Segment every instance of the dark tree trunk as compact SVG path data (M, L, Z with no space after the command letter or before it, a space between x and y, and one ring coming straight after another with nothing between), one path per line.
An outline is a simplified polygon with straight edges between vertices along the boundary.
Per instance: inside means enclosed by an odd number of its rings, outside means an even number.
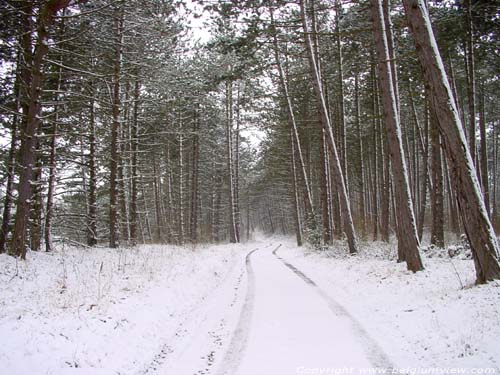
M45 224L45 251L50 252L54 250L52 234L52 223L54 211L54 197L56 178L57 132L58 134L59 112L59 93L61 89L62 77L62 68L59 68L54 101L55 102L54 115L51 132L50 143L49 168L48 187L46 203Z
M290 148L292 176L292 194L294 213L295 230L297 246L301 247L303 243L302 238L302 231L300 218L299 207L299 202L297 180L296 166L295 155L295 148L294 141L293 130L291 130L290 135Z
M130 208L129 210L130 214L130 239L133 246L137 243L138 210L138 165L139 137L139 107L140 89L141 85L139 80L137 79L134 85L134 95L133 114L131 134L131 143L130 147L131 151L131 185Z
M486 115L484 105L485 96L484 89L484 82L480 91L479 112L480 145L480 160L481 182L483 195L486 208L488 215L491 215L490 204L490 191L488 173L488 147L486 125Z
M193 124L192 154L191 183L190 219L190 239L192 243L196 243L198 240L198 210L199 204L198 200L199 194L199 158L200 154L199 145L199 130L200 114L197 110Z
M91 98L89 108L89 146L88 167L89 173L88 206L87 231L87 246L93 246L97 245L97 180L97 146L95 110L94 93L94 86L92 81L90 84L90 92Z
M119 216L118 212L119 194L118 168L120 164L119 160L120 156L119 152L120 146L119 138L121 103L120 97L121 85L121 71L122 59L123 37L123 9L117 7L114 14L115 42L114 70L113 75L112 119L110 154L110 194L109 217L109 248L117 248L119 245Z
M357 162L358 168L358 172L359 190L358 194L359 204L359 209L360 231L363 236L365 235L366 231L366 219L365 196L364 171L363 162L363 139L361 129L360 111L359 84L359 75L357 71L355 74L355 122L357 138L358 158Z
M336 185L336 189L339 195L341 208L341 212L348 243L350 253L357 253L357 241L353 222L351 212L350 204L342 168L334 138L333 132L323 92L321 77L316 61L305 11L305 0L300 1L302 23L305 36L305 41L309 63L310 70L312 78L312 84L315 92L317 104L322 126L325 131L327 141L332 158L332 170Z
M441 153L440 138L433 109L431 107L431 131L430 129L432 148L432 186L433 186L431 198L432 216L431 239L431 243L441 248L444 248L444 205L443 174Z
M0 233L0 254L6 252L7 239L10 229L10 223L12 215L12 204L14 200L14 184L15 166L16 162L15 158L17 149L18 137L18 129L20 117L19 112L21 110L20 95L20 75L21 71L19 58L18 56L16 79L14 86L14 97L13 114L10 131L11 133L11 138L7 162L7 177L3 207L2 221Z
M379 57L379 73L381 94L384 111L384 116L387 126L388 144L391 156L391 163L394 181L397 216L397 224L398 246L406 261L408 269L414 272L422 270L423 266L419 252L419 245L410 193L405 160L402 146L401 131L393 81L387 37L385 27L384 14L381 0L372 0L372 10L375 40Z
M26 259L26 237L31 205L33 167L36 161L36 136L40 121L39 116L41 112L41 96L44 82L43 65L43 60L48 51L48 28L54 23L54 17L58 11L64 8L69 4L69 0L49 0L43 4L38 14L37 39L32 60L31 56L31 44L23 53L24 62L30 64L29 78L23 82L29 87L28 100L25 115L25 119L21 131L21 142L18 161L20 166L16 215L11 246L8 253ZM31 12L24 16L29 19Z
M424 0L403 0L408 22L415 42L425 81L430 88L432 104L437 116L440 133L442 137L444 150L447 156L451 175L452 184L456 192L463 223L470 243L475 263L477 282L481 283L500 278L499 250L497 241L480 192L480 186L462 128L461 121L452 94L440 54L437 47L426 5Z

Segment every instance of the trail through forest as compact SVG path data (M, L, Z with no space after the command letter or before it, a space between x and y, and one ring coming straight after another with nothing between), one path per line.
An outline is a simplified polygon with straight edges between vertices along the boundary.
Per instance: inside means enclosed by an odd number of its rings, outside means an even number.
M400 373L421 373L430 369L498 374L500 356L498 314L500 283L474 286L475 276L473 261L467 253L449 258L448 251L431 248L423 252L426 271L411 274L403 264L394 262L396 248L382 243L361 243L359 255L349 256L341 243L321 252L295 246L292 237L258 237L246 243L189 247L147 245L120 251L105 248L87 249L66 246L53 253L35 253L23 264L4 254L0 257L0 337L10 337L0 349L0 373L14 375L34 374L141 375L189 375L308 374L346 371L353 374L370 371L396 370Z
M254 311L248 334L248 342L242 356L240 366L235 373L239 375L261 374L284 374L307 373L317 369L325 369L391 367L390 362L365 332L360 332L353 323L353 318L340 305L325 296L309 278L296 268L280 260L276 255L276 251L268 247L253 254L251 258L255 283L255 296ZM231 372L219 372L223 375Z
M241 267L210 300L201 319L197 318L189 325L181 347L153 372L155 373L235 375L309 373L318 369L332 371L336 369L348 369L352 373L358 373L361 369L394 367L379 346L343 307L326 294L310 279L294 266L279 257L277 250L282 246L269 243L249 252L246 257L245 267ZM236 300L241 300L241 309L236 323L234 306ZM246 278L246 288L242 288L242 278ZM228 336L231 325L233 330L230 342Z

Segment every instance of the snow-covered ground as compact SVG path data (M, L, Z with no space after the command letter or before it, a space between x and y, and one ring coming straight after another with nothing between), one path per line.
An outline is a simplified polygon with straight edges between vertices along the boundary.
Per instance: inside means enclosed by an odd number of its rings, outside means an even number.
M157 367L172 350L170 346L180 341L184 333L183 325L195 320L201 307L244 259L246 247L223 245L191 249L167 246L143 246L132 249L88 249L62 248L54 253L29 253L26 263L5 255L0 256L0 375L88 374L143 374Z
M394 246L375 243L364 243L359 255L351 257L341 245L321 253L297 247L290 238L262 238L247 244L190 247L148 246L121 250L61 248L55 253L30 253L26 263L4 255L0 256L0 375L50 374L121 375L266 375L384 373L369 368L392 368L392 373L455 373L500 374L500 282L475 287L473 262L461 256L450 258L444 253L431 249L424 258L426 270L415 274L394 261ZM358 372L348 371L357 366Z
M278 254L303 272L324 291L342 305L381 346L399 369L409 372L452 371L471 373L500 372L500 282L474 286L475 274L473 261L460 256L452 258L447 256L437 257L435 251L430 251L431 257L423 256L426 270L415 274L406 270L405 265L394 262L395 247L371 242L362 245L358 256L348 256L345 249L318 252L296 247L290 239L275 239L283 244Z

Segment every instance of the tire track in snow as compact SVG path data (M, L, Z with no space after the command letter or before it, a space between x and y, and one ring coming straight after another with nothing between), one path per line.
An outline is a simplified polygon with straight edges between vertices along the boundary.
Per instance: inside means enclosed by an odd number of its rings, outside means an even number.
M245 300L241 310L237 325L222 361L216 375L231 375L235 374L242 358L243 353L247 345L255 295L255 277L251 262L251 255L260 249L254 249L246 255L245 261L247 277L247 290Z
M198 352L201 357L193 357L194 360L202 359L206 363L196 370L192 368L192 375L207 375L211 373L211 367L214 363L219 347L223 345L223 331L226 325L226 315L216 315L211 306L217 303L220 293L220 288L229 288L234 289L234 294L231 300L227 301L227 308L231 308L237 303L240 286L246 270L245 264L236 267L242 269L238 273L235 284L228 284L234 276L232 274L233 271L229 271L221 281L209 293L202 297L200 301L181 314L182 317L179 322L176 329L173 333L159 349L159 351L146 363L144 368L138 371L136 375L161 374L165 373L165 366L168 368L172 362L178 360L180 355L191 346L191 342L196 339L196 336L202 332L207 334L205 336L210 337L210 342L207 353ZM197 329L199 327L207 327L207 331L203 328L201 331ZM210 310L206 310L207 306Z
M281 246L281 243L273 251L273 255L302 280L316 291L327 303L330 309L336 316L340 316L349 319L353 330L364 349L369 360L374 367L388 369L390 372L395 366L376 341L371 337L358 320L351 315L341 304L336 301L323 290L309 277L296 267L288 262L277 254L277 252Z

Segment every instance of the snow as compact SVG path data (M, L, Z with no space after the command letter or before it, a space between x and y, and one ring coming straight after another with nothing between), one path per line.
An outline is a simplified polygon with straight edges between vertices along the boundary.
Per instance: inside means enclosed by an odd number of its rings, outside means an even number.
M151 245L130 249L80 249L62 246L54 253L29 253L26 263L4 255L0 256L0 374L63 374L108 375L112 374L185 375L260 375L385 373L461 373L498 374L500 355L500 282L474 287L475 274L472 260L458 254L455 246L449 258L447 252L429 248L424 255L426 270L413 274L394 261L395 246L373 242L361 244L359 256L348 256L345 243L337 243L328 251L314 252L306 248L297 248L291 238L262 238L246 244L190 247L156 246Z
M301 370L316 368L367 367L371 366L361 344L357 339L347 317L333 314L328 305L314 290L286 268L269 250L262 250L252 255L252 264L254 269L256 283L254 312L247 346L237 373L239 375L268 374L293 374Z
M54 253L29 253L26 263L5 255L0 256L0 336L2 340L0 347L0 374L124 374L145 373L167 350L164 343L171 342L170 336L179 335L179 325L195 315L201 302L212 294L241 260L241 248L227 245L194 249L162 246L143 246L136 249L87 249L63 248Z
M337 301L352 315L381 346L399 369L464 369L468 371L493 368L498 374L500 365L500 282L474 287L475 274L473 260L462 258L424 257L426 270L416 273L408 272L404 264L395 262L395 248L381 243L363 243L359 256L346 256L344 250L320 253L298 248L289 240L280 240L286 242L278 254L310 277L320 288Z

